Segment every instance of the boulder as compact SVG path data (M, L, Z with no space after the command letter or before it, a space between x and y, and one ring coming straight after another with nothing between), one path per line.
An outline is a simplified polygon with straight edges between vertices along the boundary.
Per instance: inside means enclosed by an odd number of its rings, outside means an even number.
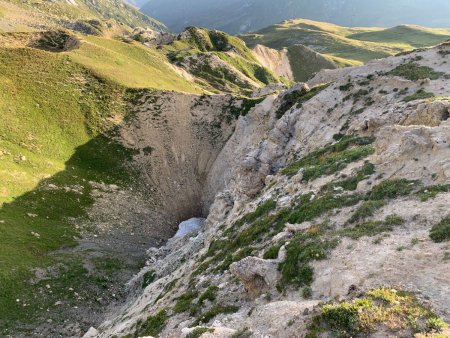
M280 278L280 275L278 269L278 261L266 260L255 257L247 257L239 261L234 263L230 266L230 270L233 275L242 282L247 292L253 297L259 296L261 294L267 289L275 287Z
M435 127L440 125L442 121L445 121L449 119L450 111L450 102L444 101L433 101L435 102L427 103L429 102L419 104L416 110L411 113L405 120L402 124L406 126L413 125L422 125L431 127Z

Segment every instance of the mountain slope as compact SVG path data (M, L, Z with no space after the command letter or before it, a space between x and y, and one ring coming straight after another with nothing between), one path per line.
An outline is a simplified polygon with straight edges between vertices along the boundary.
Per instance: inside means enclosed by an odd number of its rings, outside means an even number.
M318 22L304 19L293 19L263 29L254 33L239 35L250 48L260 44L277 49L287 48L291 51L290 58L291 62L299 65L303 70L296 71L298 80L307 80L315 71L326 68L330 69L343 66L358 65L365 63L373 59L380 58L421 47L432 46L445 41L450 38L450 30L442 29L433 29L416 26L409 26L405 25L387 29L367 27L350 28L322 22ZM322 55L328 61L316 62L310 58L302 45Z
M285 0L272 1L268 0L228 0L218 1L196 0L188 2L180 0L149 0L147 4L142 7L143 12L164 22L174 31L182 31L186 26L193 25L222 30L232 34L254 31L285 20L300 17L320 21L332 22L344 26L373 26L390 27L402 24L412 24L436 27L450 27L450 21L446 15L450 8L448 1L442 0L427 1L423 0L405 0L395 1L383 0L374 2L369 0L320 0L316 1L302 0L293 1Z
M240 36L251 47L257 44L263 44L277 49L291 46L295 44L302 44L318 52L354 61L365 62L375 58L379 58L415 48L431 46L445 41L450 38L450 30L432 29L415 26L401 26L388 29L365 27L352 28L339 26L331 24L303 19L293 19L263 29L254 33L246 34Z
M158 67L147 54L146 48L97 37L88 40L96 48L107 48L112 54L93 53L91 49L58 53L27 47L0 47L0 108L3 114L0 130L0 230L2 234L0 249L0 335L28 336L81 336L90 326L100 322L105 308L121 304L124 299L123 286L141 267L146 248L167 239L178 222L201 212L199 196L207 169L228 137L238 115L258 101L222 95L211 96L179 93L188 89L201 91L161 62L158 71L150 67ZM125 63L119 54L140 60L141 66L138 70ZM152 109L141 111L137 109L143 100L153 103ZM155 74L156 79L134 78L144 68L147 76ZM197 155L180 162L180 157L194 149ZM112 60L118 60L114 72L104 67ZM167 93L153 88L141 89L132 88L141 85L165 88ZM167 145L171 142L176 142L179 154ZM173 191L174 181L181 187ZM141 120L135 127L138 115Z
M124 285L142 267L147 246L156 246L168 239L179 222L192 216L201 216L208 202L202 202L202 190L209 168L233 130L237 118L263 99L240 96L280 79L260 64L241 40L223 33L191 28L191 33L179 37L157 33L151 19L136 17L135 11L114 1L62 3L31 3L0 2L0 25L5 32L0 32L0 108L2 115L0 132L0 335L21 337L44 336L80 337L92 326L104 321L105 309L120 307L126 296ZM218 71L211 62L204 62L205 69L196 71L189 64L182 68L185 58L203 58L222 60ZM164 45L155 45L140 37L140 32L169 39ZM224 96L222 89L237 94ZM152 107L141 111L142 102ZM221 76L230 71L236 78ZM83 22L80 29L73 22ZM192 150L196 155L185 157ZM134 30L136 24L144 27ZM209 95L213 91L222 95Z
M217 90L228 92L232 92L243 90L249 93L255 88L262 87L271 83L279 83L285 80L273 74L270 70L263 66L242 40L219 31L214 31L193 27L189 27L183 32L170 44L162 47L166 52L170 61L174 64L184 69L198 78L203 80L208 84Z
M125 4L120 0L100 0L96 1L88 0L81 0L42 2L7 0L1 0L0 5L2 12L0 19L0 31L13 31L53 29L57 27L61 27L84 33L98 35L107 32L119 32L125 30L130 30L138 26L149 27L159 31L163 31L167 30L164 24L143 14L133 7Z

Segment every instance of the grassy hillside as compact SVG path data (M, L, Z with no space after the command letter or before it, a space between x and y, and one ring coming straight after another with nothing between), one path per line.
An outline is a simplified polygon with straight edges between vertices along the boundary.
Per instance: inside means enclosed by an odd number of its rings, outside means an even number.
M87 211L93 204L91 181L113 184L123 187L131 187L135 173L128 165L134 150L123 148L114 138L117 126L126 119L127 105L133 101L135 88L146 88L196 93L203 93L205 88L214 88L215 79L208 78L207 72L197 75L209 82L198 85L180 75L169 62L168 55L173 58L211 53L224 60L229 68L244 73L258 85L279 80L256 61L250 51L240 39L208 31L208 40L180 40L162 50L154 47L146 47L137 42L127 43L104 37L71 35L81 40L79 47L61 52L53 52L27 47L30 42L45 49L47 40L35 42L40 35L25 33L5 33L0 35L0 109L2 116L0 127L0 264L0 334L9 333L8 328L45 321L40 308L51 307L49 316L55 320L58 313L52 304L61 301L71 304L77 303L66 290L70 288L89 299L111 284L111 272L101 264L94 272L86 270L85 265L96 265L83 253L67 252L67 248L76 246L80 232L75 226L77 220L88 219ZM34 268L50 268L59 270L50 279L46 278L34 282ZM51 292L47 292L47 284L51 286ZM244 89L237 84L236 91ZM94 257L101 260L109 257ZM56 249L64 251L55 254Z
M355 63L348 60L318 53L309 48L302 45L293 45L287 48L288 52L288 56L293 73L295 81L304 82L308 80L313 74L323 69L332 69L354 65Z
M69 53L69 57L73 60L94 70L98 73L123 85L129 87L149 87L157 89L172 90L186 92L199 93L203 90L178 74L170 65L164 54L152 47L149 48L137 43L129 44L114 40L91 36L85 36L80 48Z
M122 0L85 0L63 1L35 1L27 0L23 1L13 0L0 0L0 28L4 25L6 31L22 30L26 28L33 30L46 28L63 27L80 32L91 34L101 34L109 31L111 32L123 30L129 30L138 26L145 27L151 27L157 30L163 31L167 30L164 24L143 14L132 6L124 4ZM6 22L10 25L2 24L2 21Z
M407 25L402 25L397 27L369 32L359 33L348 35L348 38L364 41L369 41L378 43L391 44L398 47L408 49L432 46L441 43L450 38L450 29L434 29L417 26Z
M305 45L315 51L336 59L335 60L344 64L358 65L374 59L389 56L403 51L407 51L419 47L433 46L450 38L450 30L425 28L417 26L400 26L389 29L367 27L349 28L327 23L319 22L303 19L286 20L279 24L271 26L254 33L245 34L240 36L250 47L261 44L278 49L299 44Z
M124 87L99 77L91 71L70 60L68 56L31 49L0 48L0 109L3 113L0 128L0 229L1 235L0 252L0 328L4 328L16 321L31 321L40 319L34 316L39 307L50 307L55 301L67 299L67 288L71 287L80 291L93 281L94 275L88 276L86 270L80 269L81 257L71 254L47 255L57 248L75 246L78 232L70 218L86 217L86 210L93 202L90 196L89 180L126 185L131 172L124 169L131 152L114 141L112 137L116 121L123 120L127 95ZM32 268L54 266L59 262L66 273L35 283L30 282ZM49 282L52 288L51 294L42 291Z

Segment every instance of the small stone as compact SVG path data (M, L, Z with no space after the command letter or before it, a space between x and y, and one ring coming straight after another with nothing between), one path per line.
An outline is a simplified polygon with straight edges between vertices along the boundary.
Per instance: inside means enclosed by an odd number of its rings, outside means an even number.
M303 311L303 315L306 316L309 314L309 308L307 308Z
M50 289L51 287L48 283L46 286L47 289Z

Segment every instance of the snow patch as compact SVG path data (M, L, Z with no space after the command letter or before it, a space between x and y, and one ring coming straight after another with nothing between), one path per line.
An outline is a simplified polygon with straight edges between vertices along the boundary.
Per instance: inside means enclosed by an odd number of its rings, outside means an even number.
M206 219L204 218L191 218L191 219L184 221L179 224L179 229L175 235L175 237L182 237L198 230L202 227Z

